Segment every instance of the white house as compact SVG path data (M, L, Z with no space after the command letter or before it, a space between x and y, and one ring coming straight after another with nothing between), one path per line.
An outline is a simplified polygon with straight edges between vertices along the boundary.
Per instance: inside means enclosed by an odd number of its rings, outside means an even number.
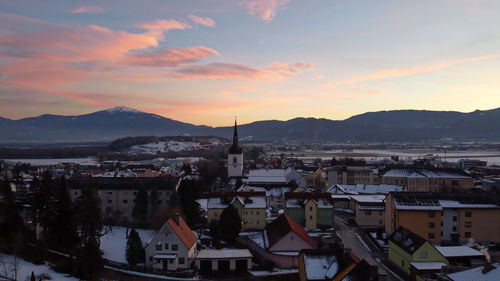
M196 244L197 238L193 232L181 217L177 215L175 217L169 218L145 248L146 258L146 266L164 270L174 271L180 269L186 269L190 268L190 264L197 253L196 248Z

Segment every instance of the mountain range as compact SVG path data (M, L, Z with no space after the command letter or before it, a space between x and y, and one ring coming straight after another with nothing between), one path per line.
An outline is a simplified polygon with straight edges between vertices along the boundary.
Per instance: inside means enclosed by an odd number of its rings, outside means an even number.
M450 111L401 110L370 112L354 116L344 120L336 120L309 118L296 118L286 121L271 120L254 122L238 126L240 138L245 140L266 141L291 141L314 142L322 141L341 142L408 142L449 138L463 140L500 140L500 108L466 113ZM131 136L172 136L181 135L216 136L232 138L232 127L215 127L195 125L174 120L159 115L143 112L125 107L115 107L110 109L83 115L72 116L52 115L48 114L15 120L0 117L0 143L60 143L109 142L120 137Z

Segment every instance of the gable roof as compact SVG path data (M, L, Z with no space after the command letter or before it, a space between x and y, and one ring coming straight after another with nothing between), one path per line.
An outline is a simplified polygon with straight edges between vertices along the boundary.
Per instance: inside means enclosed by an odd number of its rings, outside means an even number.
M269 242L269 248L280 240L291 231L295 232L296 234L313 247L317 248L316 244L308 234L302 226L301 226L287 215L286 214L282 214L272 222L266 226L267 237Z
M172 229L180 239L185 246L189 249L196 243L197 239L193 232L192 231L186 223L181 216L178 216L178 223L173 219L175 218L168 218L167 223Z
M495 281L500 280L500 263L497 263L489 265L489 270L485 270L488 266L482 266L467 270L446 275L450 280L457 281L468 281L472 280L479 281Z
M417 251L417 250L428 241L405 228L400 226L389 238L389 241L391 241L406 252L410 254L410 255Z

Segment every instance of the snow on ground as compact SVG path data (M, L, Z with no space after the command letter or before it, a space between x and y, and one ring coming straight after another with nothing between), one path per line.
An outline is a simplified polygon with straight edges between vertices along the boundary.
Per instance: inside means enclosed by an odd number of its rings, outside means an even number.
M168 141L160 141L143 144L131 146L128 153L135 154L139 153L146 154L154 154L168 152L176 152L189 151L203 149L214 146L222 144L221 140L214 138L203 139L201 142L193 141L176 141L172 140Z
M276 275L289 274L294 273L298 273L298 269L288 269L274 268L274 270L272 271L250 271L250 273L254 276L263 276Z
M38 277L35 279L39 280L38 275L45 274L51 277L51 281L52 280L77 281L77 278L66 275L67 274L58 273L53 270L47 265L36 265L27 261L21 259L17 259L18 263L18 273L17 280L21 281L30 280L32 271ZM0 254L0 259L9 264L8 266L12 265L14 260L14 256L8 255ZM0 266L0 275L4 275L4 262ZM13 278L13 272L11 272L8 277Z
M126 249L126 232L127 228L121 227L113 226L111 231L105 235L101 237L101 250L104 252L103 257L110 260L122 263L127 263L125 255ZM154 236L156 232L155 230L136 229L144 245L146 245Z

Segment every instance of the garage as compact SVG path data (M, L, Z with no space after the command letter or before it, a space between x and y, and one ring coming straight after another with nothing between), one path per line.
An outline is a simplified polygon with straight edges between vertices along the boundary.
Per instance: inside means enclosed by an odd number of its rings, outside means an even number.
M203 274L208 274L212 272L212 261L210 260L201 260L200 263L200 272Z
M247 272L248 270L248 261L246 260L236 260L236 271L239 272Z
M225 273L230 272L230 261L228 260L218 260L218 272L221 273Z

